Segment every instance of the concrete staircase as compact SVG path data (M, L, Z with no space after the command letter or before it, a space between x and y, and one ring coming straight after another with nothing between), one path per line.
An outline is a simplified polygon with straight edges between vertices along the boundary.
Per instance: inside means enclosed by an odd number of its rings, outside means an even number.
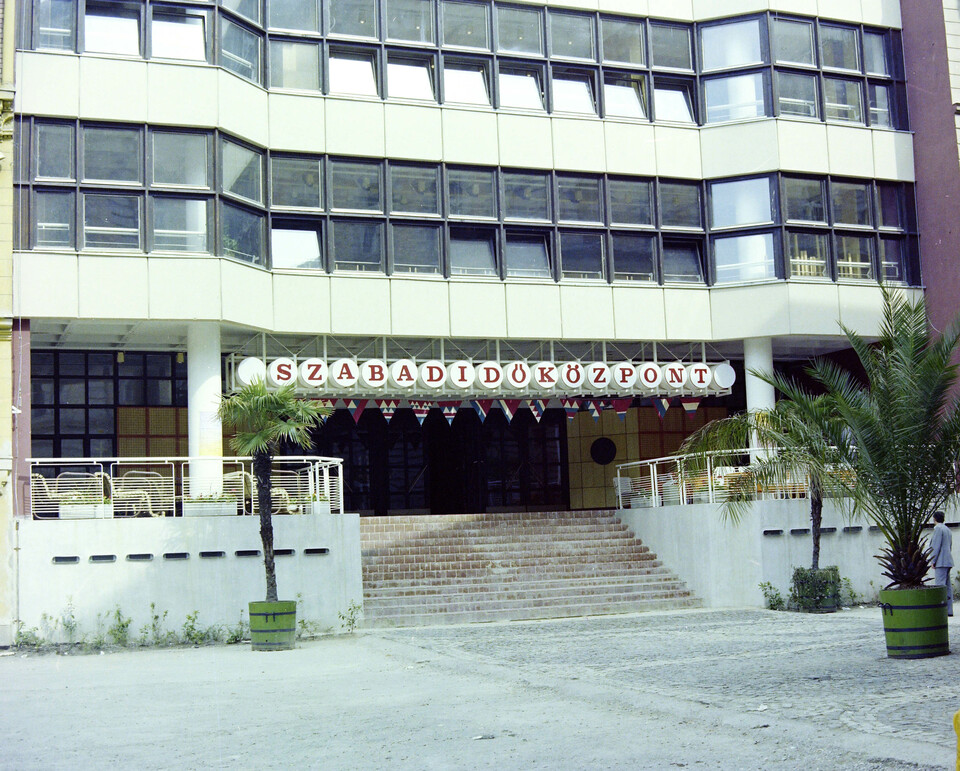
M369 517L360 519L364 592L364 626L385 627L581 616L700 606L700 601L609 511L592 511Z

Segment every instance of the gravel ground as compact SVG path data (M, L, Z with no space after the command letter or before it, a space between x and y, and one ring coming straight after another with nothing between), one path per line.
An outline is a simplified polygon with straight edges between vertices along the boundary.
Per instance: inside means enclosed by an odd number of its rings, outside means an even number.
M63 656L14 654L0 657L0 708L5 732L0 769L158 768L490 769L709 769L898 770L953 769L957 743L950 719L960 707L960 656L910 662L886 659L879 610L867 608L822 616L756 611L680 611L566 620L371 631L307 642L289 653L251 653L246 645ZM951 623L951 647L960 653L960 631Z

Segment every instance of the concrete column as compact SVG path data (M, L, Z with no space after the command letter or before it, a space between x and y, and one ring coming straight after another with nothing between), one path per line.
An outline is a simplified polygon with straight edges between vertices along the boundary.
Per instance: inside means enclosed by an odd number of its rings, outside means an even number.
M191 460L189 467L190 495L209 495L222 493L222 464L223 448L221 424L217 416L217 409L222 391L221 373L220 328L217 322L198 322L189 324L187 336L188 450ZM211 460L201 460L205 456L210 456Z
M748 411L773 409L775 405L775 390L773 386L751 374L754 370L769 375L773 372L772 338L749 338L744 340L745 386L747 407ZM755 438L751 436L751 449L757 446Z

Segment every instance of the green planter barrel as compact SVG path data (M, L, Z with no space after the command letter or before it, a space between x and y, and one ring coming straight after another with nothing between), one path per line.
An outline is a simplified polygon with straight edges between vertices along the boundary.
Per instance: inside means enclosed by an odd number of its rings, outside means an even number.
M946 605L947 587L936 586L921 589L901 590L881 590L880 595L880 606L883 618L888 656L892 658L914 659L932 657L949 654L949 643Z
M296 635L296 601L256 601L249 603L249 613L252 650L268 651L273 650L290 650L295 647Z

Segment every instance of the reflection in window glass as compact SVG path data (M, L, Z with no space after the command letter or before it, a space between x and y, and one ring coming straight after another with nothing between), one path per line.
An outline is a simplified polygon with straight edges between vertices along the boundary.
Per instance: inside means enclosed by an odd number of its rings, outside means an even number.
M210 186L208 174L208 138L206 134L157 131L152 133L153 147L153 184L158 185L177 185L206 188Z
M73 51L75 48L74 35L76 8L74 0L36 0L34 7L36 29L35 34L35 47L39 49L49 49Z
M92 194L83 194L83 198L84 248L101 248L140 249L140 196L132 196Z
M826 223L826 211L824 201L822 184L821 180L784 177L782 181L782 192L784 200L786 220Z
M539 70L511 70L501 69L499 77L499 87L500 107L537 110L544 110Z
M701 27L702 67L704 71L746 66L762 63L764 58L762 51L759 18L742 21Z
M221 52L220 58L222 66L245 78L258 82L260 78L260 65L262 40L258 35L233 22L224 16L220 16Z
M651 236L625 233L614 233L612 239L614 280L655 281L654 262L655 238Z
M838 234L836 238L837 260L837 279L871 280L874 278L873 261L874 241L872 237Z
M440 227L402 224L394 224L392 228L393 250L393 273L417 273L436 274L440 273Z
M831 205L834 224L872 226L870 192L867 184L839 182L834 182L831 186Z
M154 10L151 28L151 56L155 58L165 58L200 61L207 61L205 34L206 17L192 14L177 15L167 12L162 13Z
M607 73L604 77L604 93L605 115L609 117L624 117L642 119L646 119L645 96L645 77L641 75Z
M73 247L74 193L70 192L36 191L34 197L36 228L34 245L38 247Z
M560 245L562 276L566 278L591 279L602 279L604 275L604 263L603 234L598 232L594 233L580 233L560 232Z
M858 38L856 29L822 24L820 28L820 34L822 65L825 68L842 69L856 71L860 70Z
M703 282L699 242L664 239L663 244L662 268L664 282Z
M596 108L594 102L592 80L590 76L573 73L555 71L553 78L553 111L596 115Z
M714 239L714 253L717 283L749 281L775 278L775 256L773 235L768 233Z
M223 253L228 256L263 266L265 262L264 247L264 217L224 202L221 205L221 224Z
M879 33L865 31L863 36L865 67L867 73L873 75L891 75L887 56L886 35Z
M618 224L645 225L652 225L651 187L649 182L636 180L611 178L608 182L608 190L610 201L610 222Z
M319 28L318 19L319 19L318 8L316 0L270 0L269 7L269 27L311 32L317 32Z
M442 11L443 45L466 47L490 50L490 38L488 14L489 5L484 3L464 2L457 0L443 0Z
M153 236L153 249L167 251L208 252L207 228L208 220L208 202L204 200L157 197L151 197L153 220L152 226Z
M880 227L903 228L900 186L894 183L887 183L877 182L878 204L880 218Z
M643 26L641 22L630 21L619 19L601 18L601 27L603 50L603 60L607 62L616 62L640 65L644 64L643 31Z
M560 221L602 222L602 216L600 196L600 182L598 178L580 176L564 175L557 178L559 217Z
M903 239L887 238L880 238L880 261L881 277L883 281L901 283L906 281L906 276L904 264L904 243Z
M330 34L378 38L377 19L377 5L376 0L329 0L326 25Z
M596 60L593 18L585 15L555 12L550 12L549 17L551 40L551 55L555 56Z
M541 173L511 172L503 172L504 201L504 214L505 218L532 220L550 220L550 191L548 175Z
M334 266L336 270L383 271L383 224L375 221L344 221L336 220L331 223Z
M320 53L319 46L315 44L272 39L270 43L270 87L275 88L284 88L316 91L320 91Z
M444 98L446 103L454 103L490 106L490 100L486 68L483 64L458 63L444 63Z
M785 240L787 257L790 268L790 277L809 278L826 278L829 256L828 235L821 233L789 231L786 235Z
M337 52L331 52L329 59L329 78L330 92L370 96L377 97L378 93L373 56L353 55Z
M261 4L261 0L220 0L221 5L225 8L229 9L255 23L260 24L261 19L260 14Z
M892 88L889 86L872 83L868 85L870 120L870 125L889 128L894 128L892 110Z
M428 101L435 101L433 85L433 73L432 60L421 60L401 58L395 58L391 56L388 60L387 69L387 84L388 96L392 98L404 98Z
M505 237L504 250L505 272L507 277L534 278L551 278L551 274L547 244L547 237L542 234L535 234L513 233L508 232Z
M375 163L340 161L331 161L331 205L334 209L382 211L381 182L381 164Z
M665 227L679 227L698 228L702 227L700 196L700 188L699 184L675 183L661 183L659 187L660 193L661 225Z
M540 9L530 8L504 7L497 6L498 44L498 51L515 52L542 55L544 49L543 42L541 13Z
M462 228L450 227L450 263L451 275L482 276L496 276L497 272L495 256L495 236L493 231L471 228Z
M391 187L391 210L395 212L422 214L439 214L438 171L435 166L410 166L393 164L390 169Z
M778 18L773 20L774 57L777 62L815 66L813 27L812 23L808 22Z
M710 205L712 226L716 228L762 224L774 221L773 206L769 179L765 177L739 180L728 182L712 183L710 187Z
M435 38L434 31L433 10L434 4L432 0L387 0L387 39L424 43L433 43Z
M230 141L222 140L222 178L223 190L259 203L263 202L262 183L262 156L254 151Z
M818 117L817 76L776 71L779 114L814 118Z
M75 174L74 167L74 126L61 124L44 124L38 123L35 127L35 148L36 158L35 175L39 178L73 179Z
M763 116L765 112L764 85L762 73L747 74L713 79L705 81L704 88L706 107L706 123L736 120L740 120Z
M664 81L656 79L654 85L654 107L656 119L660 121L668 121L692 124L696 122L693 105L692 85L686 82Z
M859 123L863 122L861 87L860 82L828 78L823 79L825 116L827 120L834 120Z
M277 269L322 269L323 265L320 241L320 235L315 229L297 229L275 225L271 230L271 240L272 268Z
M136 56L140 56L140 27L139 12L115 6L97 6L87 5L84 20L84 48L86 52L92 52Z
M449 169L448 175L450 215L457 216L496 217L495 174L493 170L465 169Z
M272 203L276 206L307 208L319 208L321 203L320 162L315 159L279 157L272 157L271 162L272 186Z
M142 153L140 145L140 132L135 129L121 129L84 127L83 132L83 179L88 180L102 180L120 182L141 182L140 161Z
M671 25L650 24L651 44L651 54L653 66L689 70L693 69L691 51L690 28Z

